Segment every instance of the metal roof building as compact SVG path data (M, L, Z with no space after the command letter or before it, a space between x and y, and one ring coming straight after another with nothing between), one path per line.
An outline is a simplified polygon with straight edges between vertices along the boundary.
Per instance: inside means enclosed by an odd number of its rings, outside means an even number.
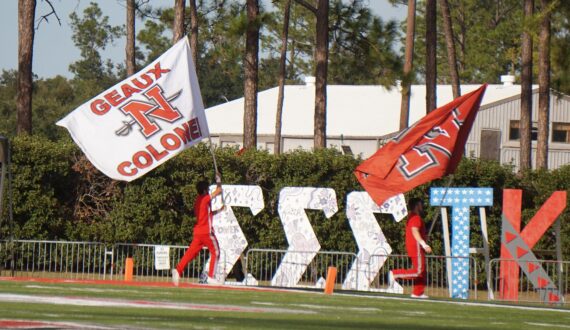
M373 154L384 141L385 136L398 131L399 125L401 93L396 87L389 89L381 86L353 85L328 85L327 90L327 143L330 147L350 149L353 153L365 158ZM518 164L519 145L518 136L518 122L520 114L520 86L507 83L503 85L489 85L487 89L478 115L467 143L466 150L467 155L497 160L506 163ZM313 146L314 84L309 80L305 85L285 85L285 93L282 124L282 144L284 152L300 148L310 150ZM212 140L220 146L234 145L241 146L243 138L243 125L244 99L240 98L211 108L206 110ZM570 162L570 97L552 93L551 98L551 111L549 167L555 168ZM272 88L258 93L258 148L272 151L275 127L278 88ZM425 116L425 85L413 85L411 89L410 124ZM437 90L438 107L452 100L451 85L438 85ZM533 97L533 121L536 128L538 102L538 91L535 85ZM461 85L462 93L467 93L476 89L481 85ZM532 148L536 147L535 140Z

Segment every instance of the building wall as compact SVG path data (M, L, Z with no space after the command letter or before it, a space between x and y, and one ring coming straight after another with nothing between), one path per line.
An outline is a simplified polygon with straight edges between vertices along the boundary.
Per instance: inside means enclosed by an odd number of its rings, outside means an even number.
M480 157L481 149L487 147L481 145L481 131L486 129L500 131L500 160L502 164L511 164L518 170L519 158L519 141L509 141L510 120L520 120L520 97L514 97L505 101L489 105L481 108L477 116L468 139L465 150L465 155L469 157ZM382 142L379 137L367 137L349 136L341 138L337 136L328 137L327 145L341 150L341 145L349 145L354 155L366 158L374 154ZM559 122L570 123L570 97L560 97L551 93L551 122ZM551 143L549 147L549 168L554 169L566 164L570 164L570 143ZM311 150L313 146L313 136L282 136L282 142L284 152L300 149ZM212 136L212 140L216 145L223 146L233 145L241 149L243 137L239 135L231 135L223 134L219 136ZM258 135L258 148L273 152L274 135ZM538 93L534 92L533 97L533 122L538 121ZM532 162L534 168L536 156L536 142L533 142ZM552 123L549 128L552 130Z
M518 170L520 145L519 141L513 141L509 140L510 120L519 120L520 116L520 98L514 98L504 102L482 108L479 112L475 121L466 146L466 155L473 155L478 158L481 153L481 148L485 147L480 144L481 138L481 131L485 129L500 130L501 150L500 160L502 164L513 164ZM566 97L559 97L555 94L551 94L551 109L550 122L559 122L570 123L570 98ZM566 164L570 163L570 144L564 143L549 143L549 168L554 169ZM538 93L533 93L533 111L532 118L533 122L538 122ZM536 142L533 140L532 162L534 168L536 159ZM552 125L551 123L549 136L552 137Z
M339 137L327 137L327 146L341 150L341 145L349 145L353 154L364 158L370 156L378 150L379 143L377 138L347 137L342 139ZM313 136L282 136L282 144L284 152L293 151L299 149L308 150L312 150L314 146L314 141ZM239 135L221 134L223 135L212 135L212 141L215 145L224 147L227 146L233 146L239 149L243 147L243 137ZM272 154L274 150L274 135L258 135L257 147L261 150L266 150Z

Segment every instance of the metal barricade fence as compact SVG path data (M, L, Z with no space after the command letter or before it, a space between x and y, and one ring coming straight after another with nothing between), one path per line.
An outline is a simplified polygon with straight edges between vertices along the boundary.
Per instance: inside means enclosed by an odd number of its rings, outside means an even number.
M541 289L534 287L532 283L520 268L525 266L528 270L528 265L531 261L518 260L518 262L512 259L503 259L497 258L490 261L491 288L488 289L493 293L492 296L494 300L508 301L511 302L541 303ZM570 261L538 260L538 262L553 282L556 288L560 290L560 294L565 298L561 303L570 304ZM501 291L502 282L501 271L505 274L518 270L519 271L518 280L518 293L515 299L505 297ZM503 269L500 267L506 267Z
M86 280L122 279L124 273L125 261L126 257L132 257L134 262L133 271L134 280L141 281L169 281L171 277L170 269L162 270L156 270L154 266L154 244L109 244L89 242L15 240L12 242L0 241L0 276L55 278ZM191 279L197 281L209 255L204 248L196 259L188 264L181 277L182 281ZM187 246L169 246L170 254L170 268L174 267L184 254ZM219 264L222 268L225 264L225 256L222 250ZM218 268L218 272L225 270Z
M474 257L454 257L426 255L426 268L427 274L425 294L434 297L450 297L450 291L448 283L448 267L449 261L469 259L469 277L469 298L478 299L478 272L479 268ZM370 284L370 291L387 292L388 286L388 273L395 269L408 269L412 267L411 259L406 255L371 255L369 260L368 265L378 265L384 263ZM413 284L413 280L402 280L397 281L404 289L404 294L411 294ZM362 271L368 272L365 277L371 279L375 272L370 267Z
M314 288L321 287L324 283L317 285L317 282L326 279L328 266L333 266L337 268L336 286L341 285L347 276L351 266L357 258L356 254L347 252L323 251L316 252L280 250L276 249L249 249L246 255L246 274L251 274L257 280L259 285L264 286L269 286L276 273L278 268L282 265L286 254L289 254L287 264L294 266L303 266L307 255L315 254L315 257L309 262L298 283L292 287ZM275 286L291 286L280 283L275 283Z
M137 281L170 281L170 269L155 270L154 244L130 244L124 243L112 244L84 242L15 240L12 242L0 241L0 276L34 277L97 280L114 279L123 279L125 259L130 256L134 259L133 279ZM357 262L357 254L346 252L324 251L317 252L293 251L273 249L249 249L245 259L245 274L250 273L262 285L270 285L286 254L289 254L287 264L303 266L308 255L315 254L314 258L309 262L295 287L317 287L317 282L326 278L328 266L337 267L337 289L345 282L353 265L357 274L364 271L364 277L370 281L369 291L385 291L388 285L388 272L394 269L411 267L410 257L403 255L373 255L367 260ZM474 257L452 257L427 255L426 259L427 279L426 295L437 297L449 297L448 278L448 260L469 258L470 266L470 298L478 298L478 286L486 288L486 274L477 272L484 270ZM570 261L561 262L545 260L538 261L563 295L567 304L570 299ZM540 291L534 288L524 273L519 270L519 282L517 302L540 302ZM500 275L501 259L493 259L490 263L489 282L489 299L503 300L500 291L501 280ZM204 249L186 268L182 277L183 281L197 281L204 269L209 254ZM170 268L174 267L184 254L187 246L167 245L169 249ZM412 281L401 281L405 294L411 291ZM360 276L356 276L356 288L367 288ZM506 260L505 267L521 267L514 260ZM225 256L221 250L220 267L226 266ZM375 269L383 260L383 265L374 277ZM225 269L218 269L218 272L230 272Z
M123 268L127 257L132 257L134 261L133 274L133 280L140 281L166 282L171 280L171 269L175 267L184 254L188 246L170 245L164 245L169 247L169 255L170 269L165 269L157 270L155 267L154 250L157 245L151 244L141 244L119 243L114 245L114 260L120 275L124 272ZM199 255L191 262L186 267L183 274L181 274L181 281L188 280L195 282L199 279L200 275L205 269L209 256L206 248L203 248ZM220 257L218 267L218 273L225 271L225 255L224 251L220 251Z
M57 278L80 279L105 279L113 276L112 246L101 243L83 242L16 240L10 243L6 241L0 242L0 275L5 276ZM10 266L13 256L13 268Z

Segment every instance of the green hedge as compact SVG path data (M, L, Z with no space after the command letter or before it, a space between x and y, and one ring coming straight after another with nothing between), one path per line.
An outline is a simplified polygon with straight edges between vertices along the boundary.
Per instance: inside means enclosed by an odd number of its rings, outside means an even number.
M195 195L195 183L203 177L212 178L213 173L211 157L205 144L190 149L141 178L129 183L119 182L108 179L94 168L71 141L55 143L36 137L20 137L12 140L15 236L21 239L47 239L116 242L166 243L185 244L190 240L195 218L189 215ZM356 251L356 245L345 215L346 194L361 189L352 172L360 161L331 149L314 152L297 151L278 156L259 151L249 151L238 157L234 148L217 149L217 158L227 184L248 184L262 186L266 208L255 217L246 209L235 208L236 214L251 247L270 248L283 248L287 246L277 212L277 196L283 186L332 187L337 193L339 212L329 220L320 211L306 211L324 250ZM495 205L488 209L488 225L493 257L499 257L502 188L519 188L524 190L523 205L523 222L527 222L553 191L570 189L570 165L554 171L534 171L515 176L510 167L491 162L465 158L454 176L452 187L494 187ZM383 230L396 253L404 251L404 223L396 223L386 215L378 215ZM570 221L566 210L562 216L563 232L563 249L566 259L570 259ZM472 245L482 246L477 212L472 208ZM444 186L447 178L417 188L407 195L427 198L430 186ZM553 250L555 239L551 229L534 250ZM439 223L431 240L437 254L442 252L441 228ZM438 213L435 208L430 208L427 216L428 224ZM1 237L6 237L8 225L4 221L0 230Z

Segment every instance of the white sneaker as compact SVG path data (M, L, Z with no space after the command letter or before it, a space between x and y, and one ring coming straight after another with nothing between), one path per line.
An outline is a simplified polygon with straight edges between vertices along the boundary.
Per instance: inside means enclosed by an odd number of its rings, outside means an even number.
M208 277L207 273L203 272L202 272L199 277L199 282L197 283L202 284L207 284Z
M172 281L174 285L174 286L178 287L179 285L180 276L178 271L176 270L178 269L172 269Z
M395 282L394 276L392 271L390 271L388 275L388 289L386 289L386 292L389 293L403 294L403 288L396 280Z
M420 295L419 295L411 294L411 298L420 299L427 299L430 297L424 294Z
M404 289L403 288L399 283L395 282L393 286L388 288L387 288L385 292L388 293L398 294L402 294L404 293Z
M208 276L207 279L206 284L213 285L222 285L222 283L214 278Z

